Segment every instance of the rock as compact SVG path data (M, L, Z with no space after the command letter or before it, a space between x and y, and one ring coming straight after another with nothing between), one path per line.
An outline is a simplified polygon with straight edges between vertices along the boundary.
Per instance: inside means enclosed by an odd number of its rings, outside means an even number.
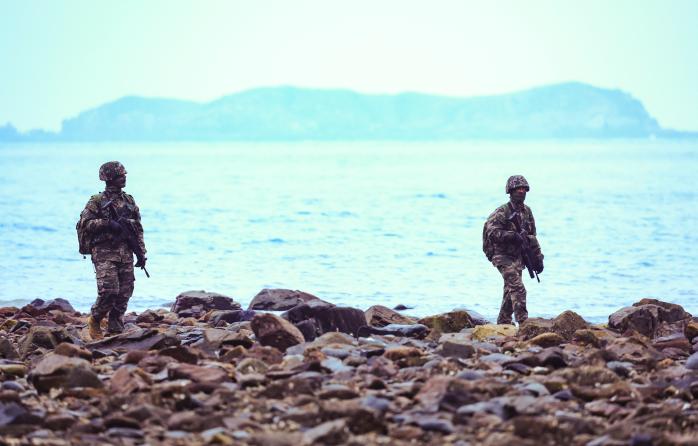
M188 291L178 295L171 309L172 312L177 313L180 317L197 316L204 314L210 310L241 310L240 304L235 302L232 298L217 293L201 291Z
M419 320L418 323L425 325L435 331L442 333L451 333L458 332L465 328L471 328L475 326L469 314L464 311L454 311L452 312L426 317Z
M420 349L414 347L404 346L398 346L396 347L392 347L385 350L384 357L385 357L393 361L397 361L403 359L411 357L419 357L423 355Z
M529 340L528 343L531 345L536 345L542 347L548 347L557 346L565 342L565 338L556 333L547 332L549 333L542 333Z
M11 360L19 358L19 354L16 350L12 344L7 338L0 336L0 358L9 359Z
M109 387L112 394L127 395L137 392L149 390L153 383L151 376L140 368L132 365L124 365L117 369L117 371L113 374L109 383Z
M153 323L164 320L164 316L151 310L147 310L137 316L136 321L138 323Z
M168 347L163 349L159 351L159 355L171 357L182 363L197 364L199 356L196 350L186 346L179 345L179 346Z
M529 340L543 333L553 332L552 324L552 320L541 318L529 318L520 324L517 334L517 336L523 340Z
M60 355L71 357L78 357L90 361L92 360L92 353L89 351L74 344L63 342L54 349L54 353Z
M470 335L479 341L484 341L493 338L498 338L517 335L517 327L507 324L496 325L498 324L485 324L476 326Z
M368 323L368 325L376 327L384 327L391 324L408 325L416 323L415 319L403 315L382 305L373 305L365 313L365 317Z
M685 367L691 370L698 370L698 353L694 353L686 359Z
M15 377L21 377L25 376L27 369L25 365L20 362L13 361L12 363L5 363L7 362L0 363L0 376Z
M303 321L310 320L315 324L317 333L322 334L330 332L338 331L356 336L360 327L367 325L366 319L363 311L355 308L330 306L322 301L311 301L311 302L299 305L284 313L282 316L294 324L299 323Z
M357 332L357 337L368 337L371 335L379 335L383 336L388 335L404 337L408 337L420 339L425 337L429 333L429 328L422 324L414 324L406 325L390 324L383 327L375 327L368 325L359 328Z
M262 345L274 347L284 352L287 348L304 342L304 338L301 332L287 320L272 314L257 314L251 322L254 333L257 338Z
M323 386L319 392L318 396L321 400L325 400L333 398L340 399L351 399L356 398L360 395L356 391L347 386L343 384L329 384Z
M468 313L472 322L475 326L491 324L491 322L482 315L476 311L465 308L456 308L452 311L463 311Z
M38 348L50 349L54 349L62 342L72 342L71 338L63 327L56 327L34 326L29 331L22 339L20 342L21 347L20 348L22 356L25 357Z
M328 421L308 430L303 433L303 444L310 445L315 444L330 445L343 444L348 439L349 433L346 420L342 419L336 419L338 420Z
M28 431L35 429L35 426L41 425L43 418L42 414L35 412L31 412L24 406L20 403L14 402L0 402L0 434L7 432L9 427L26 426Z
M476 350L475 346L473 344L472 340L460 333L448 333L442 335L438 342L442 344L441 354L447 357L470 358L475 354Z
M29 380L39 392L47 392L52 388L63 388L86 387L101 388L103 385L101 381L93 371L90 365L86 360L79 358L62 356L54 353L48 353L33 369L29 375Z
M679 305L664 302L653 299L642 299L631 306L623 308L610 315L608 324L609 328L619 331L620 333L624 333L629 330L634 330L643 335L651 338L655 336L660 324L665 323L669 324L690 319L691 315L688 313Z
M192 382L204 384L216 384L229 381L229 377L226 371L218 367L207 367L181 363L168 366L168 377L171 379L187 379L192 381Z
M697 338L698 338L698 321L692 320L688 322L687 323L684 329L684 334L687 339L692 342Z
M329 305L333 305L313 295L298 290L278 289L263 289L253 298L248 307L248 310L287 311L299 305L312 301L319 301Z
M604 349L604 354L612 360L631 362L631 363L644 366L649 368L654 367L661 358L659 352L655 349L646 341L637 337L623 337L612 340Z
M172 334L162 329L151 329L142 328L132 331L123 333L119 335L106 338L86 345L89 350L104 349L109 349L113 350L117 348L127 351L138 350L155 350L173 346L180 344L180 340Z
M579 315L573 311L567 310L562 313L552 320L552 324L551 331L561 336L566 341L572 340L574 333L578 330L589 328L589 324Z
M398 304L392 309L398 311L402 311L414 308L412 307L410 307L403 304Z
M421 404L425 411L432 412L439 410L454 411L464 405L478 402L479 397L475 390L477 386L474 381L467 381L444 375L437 375L430 378L421 388L415 398Z
M212 312L209 318L211 325L216 326L222 321L230 324L243 321L251 321L257 313L255 311L239 310L217 310Z
M34 317L47 313L50 311L57 310L69 313L75 313L76 311L66 299L58 298L47 301L40 299L35 299L20 310Z

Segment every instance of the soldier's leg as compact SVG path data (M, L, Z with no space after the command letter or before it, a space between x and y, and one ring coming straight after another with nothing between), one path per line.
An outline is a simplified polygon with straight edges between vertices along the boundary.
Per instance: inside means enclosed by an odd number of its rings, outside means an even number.
M129 262L118 264L119 288L119 292L113 301L109 314L109 320L108 331L111 333L119 333L123 331L123 316L127 309L128 302L133 293L135 280L134 273L133 264Z
M513 305L513 309L516 321L519 325L525 321L528 317L528 314L526 306L526 297L527 293L522 280L522 270L518 268L518 273L515 280L512 281L511 286L511 300Z
M118 272L116 264L111 261L106 260L94 262L96 273L96 278L98 294L97 300L91 308L91 317L98 323L103 319L111 309L115 298L119 292L119 283Z
M497 324L512 324L512 319L513 305L511 295L511 290L509 286L510 278L511 274L516 272L512 265L501 265L497 267L502 275L504 283L503 292L503 297L499 314L497 320Z

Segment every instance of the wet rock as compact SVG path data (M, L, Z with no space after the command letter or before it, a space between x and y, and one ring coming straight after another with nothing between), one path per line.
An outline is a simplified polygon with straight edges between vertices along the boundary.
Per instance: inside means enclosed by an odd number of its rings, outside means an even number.
M68 313L75 313L76 311L66 299L60 298L45 301L41 299L35 299L26 306L22 307L21 311L35 317L49 312L50 311L56 310Z
M311 301L308 303L302 304L295 307L283 314L282 316L294 324L309 320L316 326L315 332L321 334L338 331L356 336L360 327L367 325L366 319L363 311L355 308L328 306L325 302Z
M93 371L90 365L86 360L79 358L62 356L54 353L49 353L35 366L29 375L29 380L39 392L47 392L52 388L65 388L84 387L101 388L103 385L101 381Z
M141 328L115 336L109 337L99 341L85 345L89 350L102 349L114 350L118 348L125 351L140 350L155 350L173 346L180 344L180 340L172 334L164 330L158 329L153 329Z
M236 302L231 298L218 293L201 291L188 291L178 295L171 309L172 312L177 313L179 317L200 316L211 310L241 310L240 304Z
M333 305L313 295L299 290L279 289L263 289L253 298L247 310L287 311L299 305L312 301L318 301L328 305Z
M493 339L511 336L515 336L517 332L517 328L515 326L508 324L485 324L483 325L479 325L474 328L471 334L473 338L479 341L484 341L489 339Z
M475 326L469 314L464 311L454 311L452 312L430 316L418 320L418 323L425 325L432 330L442 333L453 333L458 332L466 328L471 328Z
M416 323L416 319L401 315L401 314L382 305L375 305L366 310L365 315L368 325L376 327L384 327L391 324L404 325L408 325Z
M297 344L303 343L305 340L301 332L288 321L272 314L257 314L251 322L254 333L257 338L262 345L269 346L285 351L287 348Z
M383 327L376 327L368 325L358 328L357 337L368 337L372 335L379 335L383 336L388 335L404 337L408 337L420 339L425 337L429 333L429 328L424 325L415 323L408 325L390 324Z

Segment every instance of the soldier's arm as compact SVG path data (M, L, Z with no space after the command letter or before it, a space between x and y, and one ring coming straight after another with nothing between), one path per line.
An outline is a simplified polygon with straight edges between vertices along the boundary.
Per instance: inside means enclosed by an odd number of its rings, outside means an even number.
M133 220L133 226L136 232L138 240L138 243L145 256L147 252L144 242L143 229L141 222L141 216L139 207L134 203L134 214L135 218Z
M497 243L507 243L513 241L516 237L516 233L510 229L504 212L500 210L496 211L491 220L488 231L488 236Z
M537 238L537 233L535 221L533 214L529 208L529 216L530 214L529 225L530 230L529 237L530 245L534 255L542 260L544 256L543 256L541 248L539 242Z
M93 235L103 231L108 227L108 220L100 217L99 205L95 200L91 198L86 205L80 216L81 223L88 233L93 234Z

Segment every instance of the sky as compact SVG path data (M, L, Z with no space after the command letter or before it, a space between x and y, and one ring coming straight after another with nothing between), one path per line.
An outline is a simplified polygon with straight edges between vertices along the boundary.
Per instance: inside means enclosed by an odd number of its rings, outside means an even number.
M204 101L255 87L285 85L318 88L345 88L366 93L395 93L409 91L456 96L486 95L510 92L559 82L580 81L601 87L622 89L639 99L664 128L698 131L698 0L480 1L334 0L176 1L78 1L0 0L0 126L9 121L21 131L37 128L59 131L62 120L125 95L174 98Z

